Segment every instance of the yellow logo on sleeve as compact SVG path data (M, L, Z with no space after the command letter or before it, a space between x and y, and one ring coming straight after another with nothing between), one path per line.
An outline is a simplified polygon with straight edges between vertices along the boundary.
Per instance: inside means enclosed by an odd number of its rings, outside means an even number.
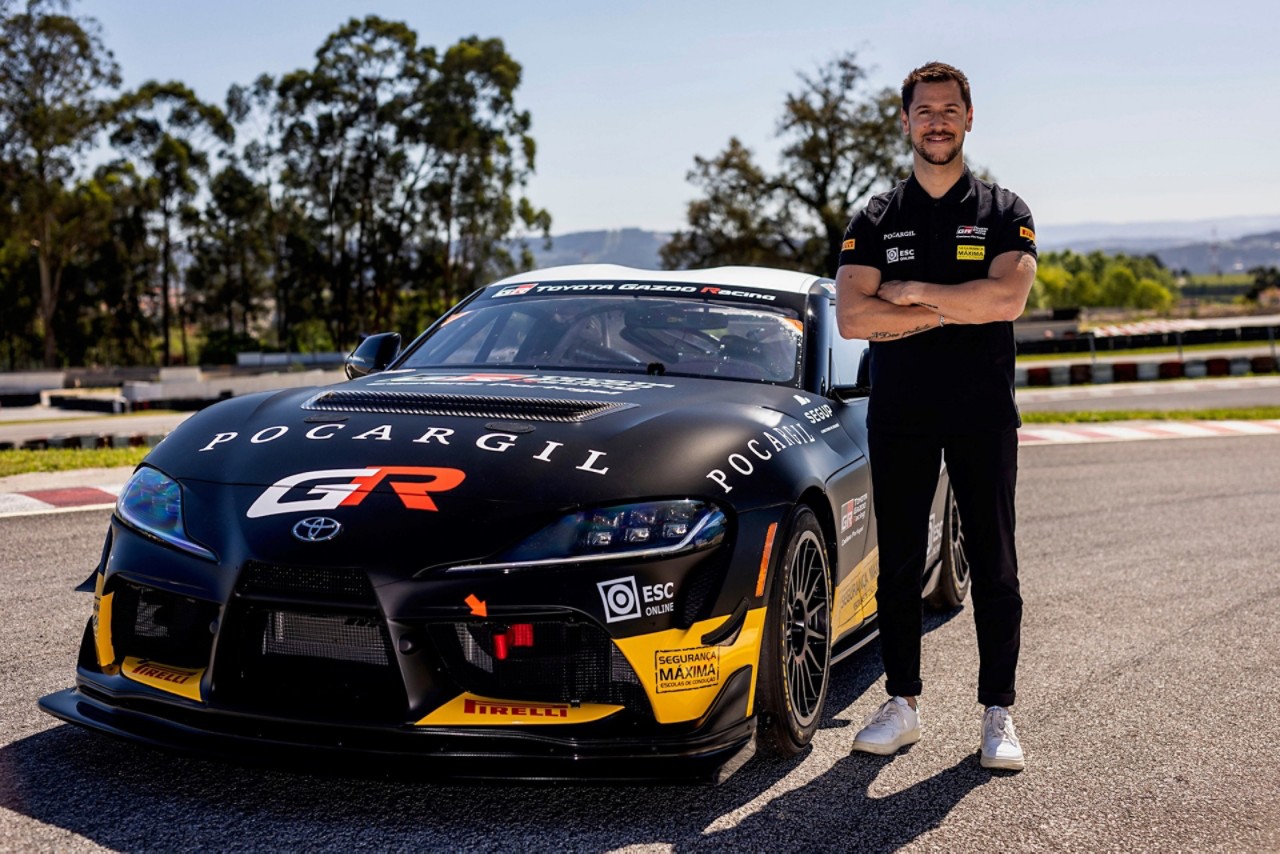
M985 257L985 246L961 245L957 246L957 254L956 256L958 260L983 260Z
M842 245L842 250L846 251L855 249L856 239L850 239L844 241Z
M1022 225L1019 229L1020 238L1021 237L1034 242L1035 240L1035 235L1034 231Z

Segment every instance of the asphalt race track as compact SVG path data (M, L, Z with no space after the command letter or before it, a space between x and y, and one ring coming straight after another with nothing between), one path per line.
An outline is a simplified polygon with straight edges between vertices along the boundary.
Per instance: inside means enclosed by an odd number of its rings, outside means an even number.
M853 730L882 698L875 645L837 666L825 723L809 753L786 764L753 761L721 787L461 784L312 775L189 759L118 742L56 722L36 709L37 696L70 685L75 649L92 601L71 591L97 562L107 511L0 519L0 850L353 849L585 850L922 850L1255 851L1280 849L1280 581L1280 523L1280 436L1024 448L1019 529L1026 616L1017 721L1030 764L1022 775L984 772L975 757L979 725L973 685L976 657L968 609L929 621L925 645L924 740L896 758L849 755Z

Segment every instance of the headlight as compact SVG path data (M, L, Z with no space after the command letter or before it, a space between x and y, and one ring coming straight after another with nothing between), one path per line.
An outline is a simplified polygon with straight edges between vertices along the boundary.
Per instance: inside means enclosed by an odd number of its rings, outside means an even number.
M144 467L135 472L122 490L116 505L116 513L127 524L143 533L190 553L209 560L218 559L211 551L187 538L183 520L181 487L177 482L153 468Z
M672 500L619 505L580 511L566 516L497 556L493 563L529 565L562 562L566 560L585 561L623 557L636 558L693 551L717 545L724 539L727 525L726 515L712 503L692 500Z

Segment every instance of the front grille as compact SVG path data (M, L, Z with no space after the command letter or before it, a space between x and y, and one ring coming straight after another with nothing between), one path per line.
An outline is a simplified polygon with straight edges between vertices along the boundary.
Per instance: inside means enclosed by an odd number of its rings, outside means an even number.
M613 401L488 397L484 396L397 391L335 390L318 393L301 405L306 410L468 417L551 422L577 423L587 421L614 412L632 408L635 404Z
M151 659L174 666L196 668L207 666L213 638L211 627L217 619L219 610L216 604L124 581L118 580L112 584L112 641L117 657L132 656Z
M257 596L285 597L313 602L325 602L372 606L376 605L375 593L365 571L354 568L298 566L289 566L249 560L243 567L237 586L237 593L250 597Z
M239 601L220 642L214 684L221 702L312 719L334 719L379 722L402 722L408 706L403 683L391 649L388 631L381 618L282 609Z
M652 714L640 681L626 659L604 630L589 624L544 620L530 623L532 646L508 646L507 657L501 660L494 655L495 636L508 633L509 625L493 622L435 624L431 629L432 639L439 650L450 676L465 690L481 696L505 699L571 703L588 702L618 704L638 713Z
M363 663L384 666L389 665L387 631L379 620L360 617L308 614L283 611L268 611L262 638L262 652L264 656L276 655L306 657Z

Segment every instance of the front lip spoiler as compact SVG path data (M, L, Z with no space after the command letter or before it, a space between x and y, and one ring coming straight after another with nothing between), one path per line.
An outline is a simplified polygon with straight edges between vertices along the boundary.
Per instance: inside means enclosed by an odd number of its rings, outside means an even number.
M456 728L445 731L396 726L340 725L290 721L209 710L186 710L187 723L165 716L170 704L151 700L117 705L108 694L80 687L49 694L37 701L41 709L59 719L134 742L208 758L252 764L282 764L319 772L395 774L421 779L458 779L722 782L755 754L756 718L749 718L717 733L674 739L566 739L499 729Z

